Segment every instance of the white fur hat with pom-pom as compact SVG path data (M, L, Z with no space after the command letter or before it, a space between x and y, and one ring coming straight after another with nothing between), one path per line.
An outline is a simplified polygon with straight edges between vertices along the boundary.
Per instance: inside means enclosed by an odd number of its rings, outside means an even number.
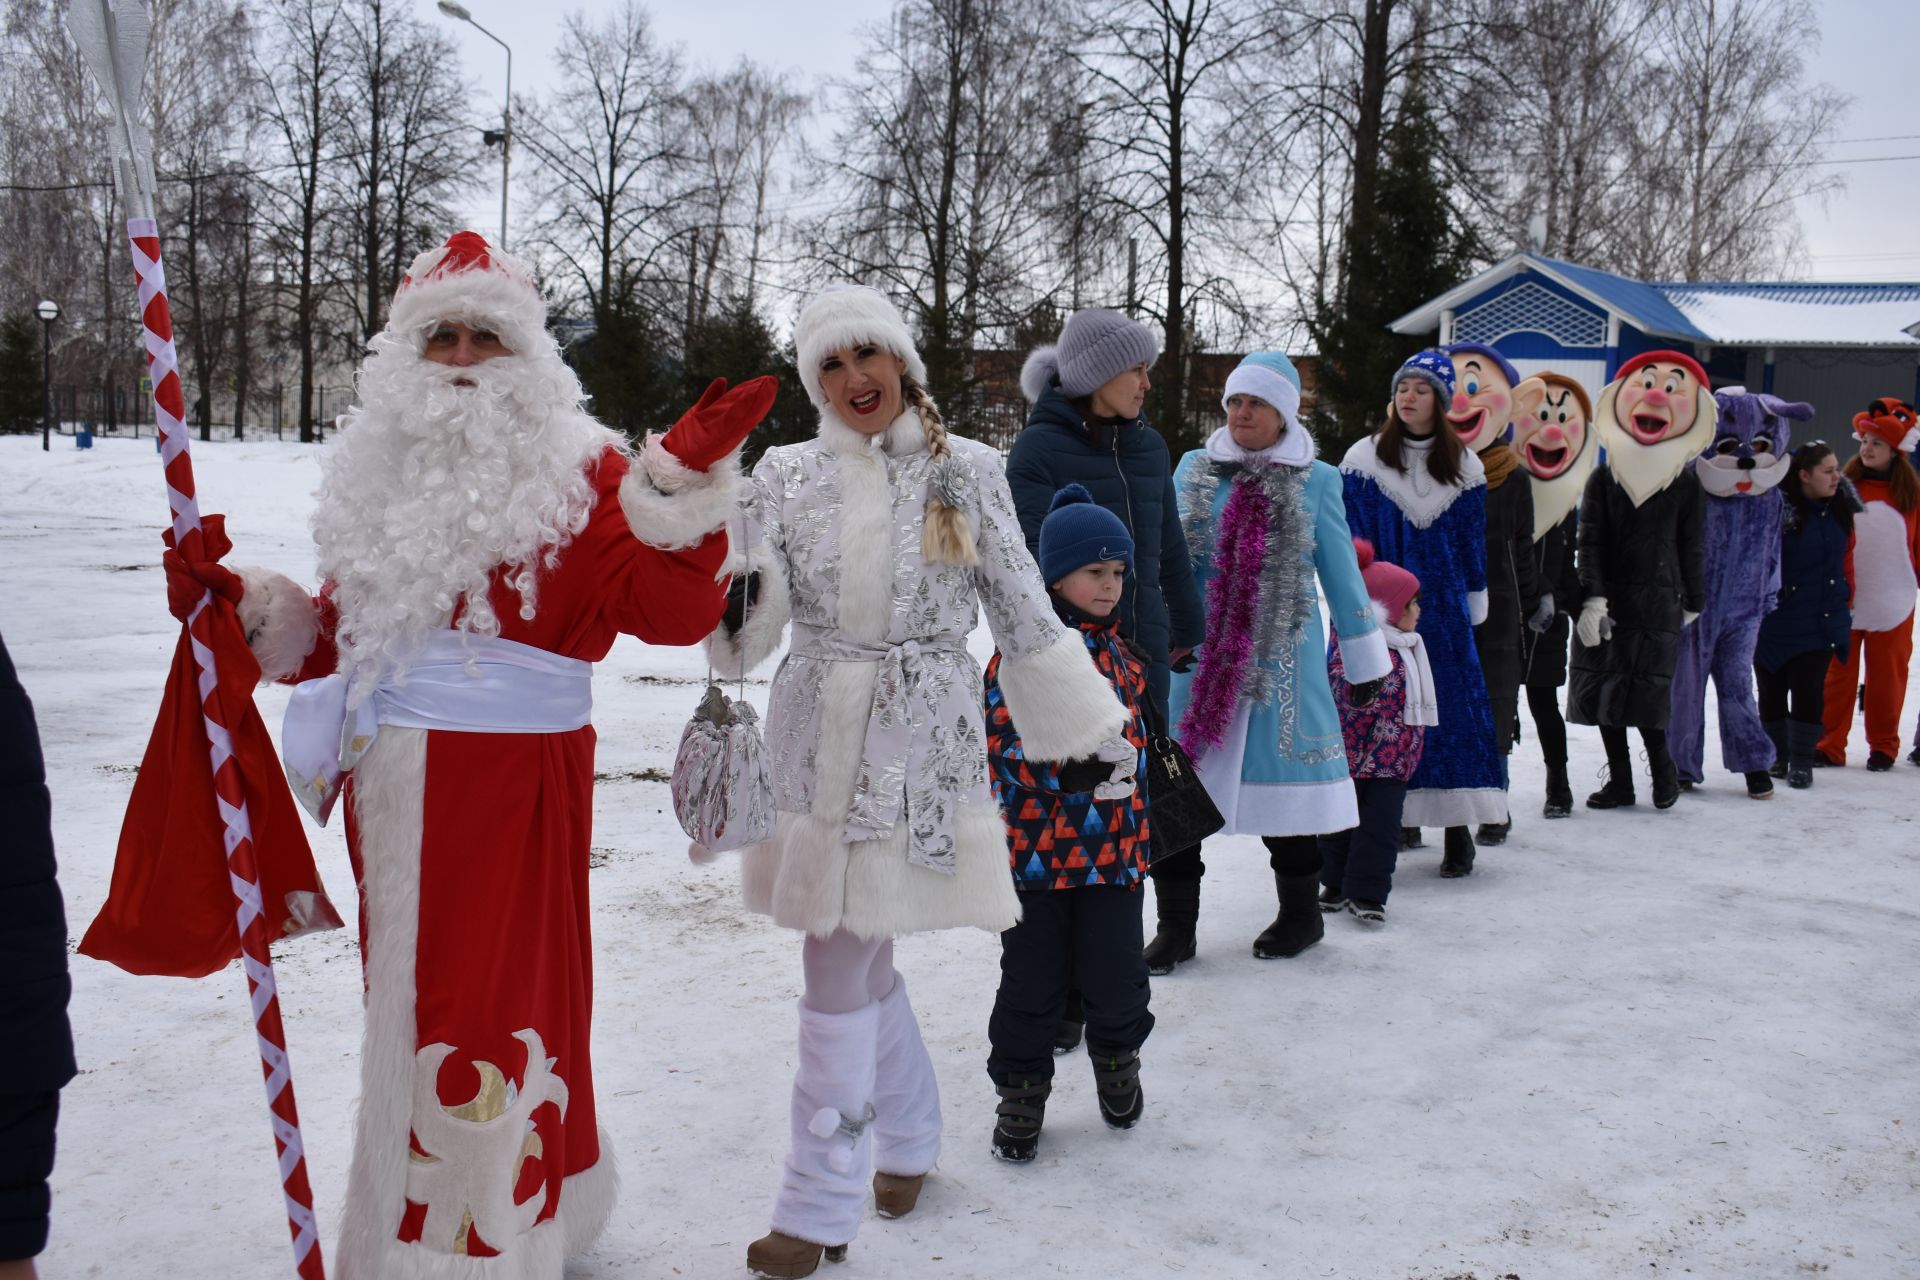
M925 387L928 374L904 319L891 300L874 288L848 283L829 285L803 306L794 326L797 371L811 400L819 407L828 403L820 379L820 364L832 351L868 344L884 347L905 362L904 374Z
M547 306L526 263L492 246L475 231L457 231L442 245L416 256L395 293L387 323L388 332L423 349L427 334L439 323L453 321L495 331L512 353L531 353L543 342L553 343L546 329Z

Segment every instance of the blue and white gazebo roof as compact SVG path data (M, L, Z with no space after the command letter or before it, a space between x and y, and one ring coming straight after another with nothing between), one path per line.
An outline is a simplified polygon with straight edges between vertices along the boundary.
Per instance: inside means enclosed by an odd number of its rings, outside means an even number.
M1648 283L1536 254L1518 253L1392 322L1394 332L1415 335L1451 329L1451 314L1488 296L1510 278L1531 272L1560 288L1534 286L1498 291L1503 315L1484 319L1510 331L1548 333L1582 348L1609 345L1605 331L1610 322L1624 322L1648 336L1707 346L1920 349L1920 283L1671 282ZM1586 301L1592 311L1563 294ZM1478 341L1495 340L1476 332Z

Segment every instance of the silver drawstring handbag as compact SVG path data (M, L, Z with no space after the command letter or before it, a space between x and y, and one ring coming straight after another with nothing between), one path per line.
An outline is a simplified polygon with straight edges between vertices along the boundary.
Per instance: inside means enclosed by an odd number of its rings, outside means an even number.
M696 862L706 862L719 853L734 851L772 838L776 825L773 791L757 714L746 700L743 672L739 698L731 700L714 680L709 666L707 691L682 734L669 786L678 823L693 842L688 855Z

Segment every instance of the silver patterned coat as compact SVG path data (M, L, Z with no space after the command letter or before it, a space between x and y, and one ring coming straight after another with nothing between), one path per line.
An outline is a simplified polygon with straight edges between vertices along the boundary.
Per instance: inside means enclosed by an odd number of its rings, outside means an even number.
M1059 622L1029 554L996 450L953 436L947 462L935 462L918 416L910 409L880 434L855 433L827 410L815 441L768 450L755 469L747 504L744 554L732 567L759 573L759 593L740 633L716 632L709 642L716 668L733 676L769 657L791 625L790 649L772 681L766 741L778 812L776 835L743 853L746 905L784 925L822 936L840 927L869 938L965 925L1000 931L1018 919L1003 821L988 791L981 668L965 647L982 607L1002 655L1002 682L1009 710L1031 757L1056 760L1084 757L1124 727L1126 713L1076 635ZM921 555L925 505L932 488L968 514L978 565L929 564Z

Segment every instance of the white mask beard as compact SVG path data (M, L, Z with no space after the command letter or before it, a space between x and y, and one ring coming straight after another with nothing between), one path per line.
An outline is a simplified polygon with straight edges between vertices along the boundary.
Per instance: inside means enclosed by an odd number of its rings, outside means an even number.
M621 440L578 408L584 396L573 372L552 352L501 357L463 368L425 361L411 344L382 334L358 376L358 402L321 466L323 477L313 521L322 578L332 583L339 616L340 670L376 680L404 668L431 632L446 627L460 606L460 629L495 636L501 628L488 594L497 569L520 594L522 619L535 617L535 576L585 524L595 497L587 467L601 451Z
M1598 453L1593 426L1589 425L1585 432L1581 452L1565 470L1551 479L1543 480L1529 472L1534 515L1534 537L1536 542L1559 524L1578 507Z
M1695 419L1684 432L1650 445L1640 443L1616 419L1616 397L1619 380L1602 389L1592 424L1607 452L1609 470L1637 508L1670 485L1706 445L1713 434L1717 417L1717 406L1711 394L1702 389L1696 393L1698 397Z

